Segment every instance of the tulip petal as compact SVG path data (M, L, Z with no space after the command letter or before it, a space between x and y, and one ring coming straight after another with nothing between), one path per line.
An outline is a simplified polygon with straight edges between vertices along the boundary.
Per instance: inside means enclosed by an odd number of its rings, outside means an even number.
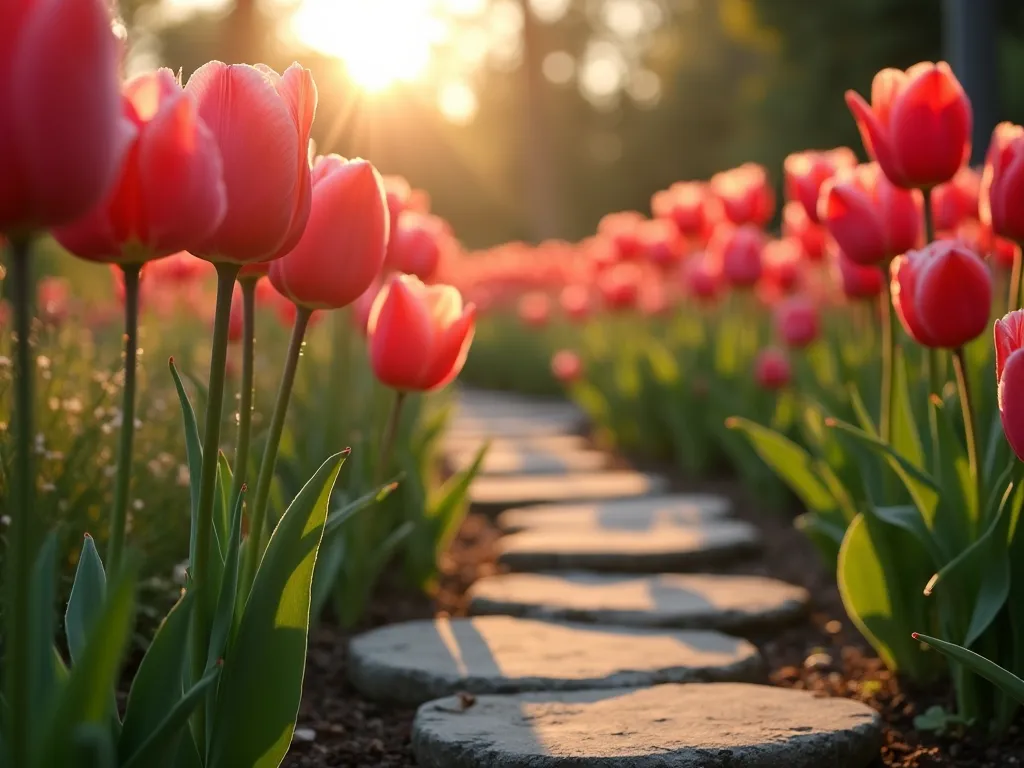
M470 304L456 320L441 333L431 365L423 375L422 388L429 391L444 387L458 375L464 364L471 346L475 330L476 307Z
M998 403L1004 432L1009 443L1018 457L1024 457L1024 354L1018 349L1006 359L998 385Z
M1014 310L994 323L994 345L996 357L996 380L1001 380L1006 362L1011 355L1024 347L1024 310Z
M889 255L884 230L883 221L868 195L851 181L840 182L838 177L824 184L819 204L819 216L846 257L858 264L865 265L880 263Z
M308 155L312 123L314 119L318 98L317 90L310 71L295 63L276 81L275 86L278 92L288 106L297 130L298 140L297 175L299 182L299 193L296 197L288 232L277 254L281 256L292 250L298 242L309 218L312 198L312 182L310 176Z
M941 242L923 253L916 282L915 313L921 326L933 343L948 348L956 348L976 338L984 332L989 322L992 298L992 281L988 268L978 256L965 248Z
M424 376L433 361L436 342L436 333L427 307L420 296L415 284L405 277L399 277L386 286L377 297L371 310L368 327L371 366L380 382L397 389L420 389Z
M903 175L898 166L889 142L887 128L876 114L860 95L851 90L846 92L845 96L847 105L855 119L866 151L871 158L879 163L885 173L893 182L902 184Z

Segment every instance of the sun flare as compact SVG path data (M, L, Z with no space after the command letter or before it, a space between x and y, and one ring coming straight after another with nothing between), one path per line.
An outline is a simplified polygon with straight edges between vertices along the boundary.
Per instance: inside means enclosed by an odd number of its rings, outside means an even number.
M444 29L431 0L305 0L291 18L291 31L305 45L323 54L337 58L357 85L368 92L381 92L399 83L417 81L426 75L430 66L434 46L443 40Z

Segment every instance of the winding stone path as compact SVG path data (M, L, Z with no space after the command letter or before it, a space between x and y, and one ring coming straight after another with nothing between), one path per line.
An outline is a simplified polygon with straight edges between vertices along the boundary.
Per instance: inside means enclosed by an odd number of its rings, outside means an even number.
M350 642L349 677L355 687L369 697L413 704L465 691L475 694L646 686L667 682L763 681L763 666L757 649L747 641L708 631L655 631L635 628L555 623L501 616L462 619L418 621L385 626L357 636Z
M685 572L733 561L758 550L759 538L756 529L744 521L718 520L694 525L669 525L641 530L550 528L537 528L506 536L499 540L498 563L516 571L585 570L642 573Z
M429 768L577 768L584 766L625 768L864 768L876 757L882 744L881 717L865 705L848 699L816 697L808 692L738 683L666 685L640 689L537 693L481 697L470 703L455 697L424 704L418 711L413 728L413 749L420 765Z
M470 612L476 614L503 614L535 618L633 626L713 629L740 634L747 634L789 624L805 615L810 596L803 588L760 576L702 574L617 575L580 572L556 574L515 573L483 578L469 587Z
M496 521L499 528L509 533L535 529L563 528L577 530L615 530L636 531L683 525L692 525L723 518L730 510L730 502L724 497L702 494L675 494L579 504L550 504L511 509L499 515Z
M480 469L480 475L564 475L576 472L592 472L600 470L608 465L610 457L599 451L588 449L576 449L564 451L533 450L528 447L518 447L506 443L504 447L491 446L486 455ZM460 472L470 467L475 459L477 450L461 450L448 455L446 462L452 472Z
M560 476L538 475L518 475L505 477L483 476L476 479L470 489L469 497L472 504L485 511L498 512L511 508L535 503L588 501L647 496L663 492L668 486L664 478L628 470L611 470L603 472L576 473Z

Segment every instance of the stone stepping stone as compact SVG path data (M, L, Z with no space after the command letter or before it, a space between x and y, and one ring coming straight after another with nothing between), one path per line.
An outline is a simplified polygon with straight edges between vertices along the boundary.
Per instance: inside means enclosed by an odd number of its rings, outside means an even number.
M502 616L406 622L382 627L357 636L350 642L348 671L352 684L367 697L414 705L461 692L477 694L647 686L668 682L761 681L764 673L760 654L750 642L711 631L671 631L546 622Z
M578 416L558 415L545 416L527 412L518 415L479 417L460 416L451 421L449 429L453 434L461 436L496 437L528 437L571 433L577 431L584 421Z
M490 437L490 452L495 453L504 452L508 453L523 452L566 453L590 450L590 447L586 439L577 435L553 434L515 437ZM454 455L462 453L474 455L488 438L480 435L466 434L460 435L446 432L442 445L442 451L447 455Z
M419 708L413 727L412 744L418 764L426 768L564 768L586 766L618 768L864 768L878 757L883 741L881 717L867 705L847 698L819 698L810 692L741 683L669 684L651 688L482 696L471 702L452 697L428 703Z
M488 476L477 478L470 488L469 495L472 504L493 511L501 511L534 503L601 500L645 496L660 493L666 489L667 481L662 477L640 473L630 470L613 470L604 472L578 473L561 476L535 475L518 475L503 477Z
M469 587L470 612L474 614L504 614L534 618L635 626L714 629L742 634L783 626L801 618L807 610L810 595L803 588L761 576L702 574L618 575L585 573L541 574L514 573L482 578Z
M563 452L541 451L513 447L496 449L492 444L481 466L481 475L525 475L548 474L562 475L578 472L590 472L600 470L607 466L610 460L608 455L596 450L576 450ZM453 472L459 472L469 469L476 457L477 450L461 451L450 454L447 459L447 463Z
M698 494L677 494L671 495L578 504L541 505L505 511L497 519L497 525L506 532L554 528L570 528L574 530L607 530L638 531L680 526L689 526L723 518L731 509L731 501L721 496Z
M641 530L629 530L606 528L537 528L506 536L498 541L498 562L514 571L585 570L639 573L687 572L737 560L759 549L759 535L756 528L748 523L734 520L713 520L693 525L671 525Z

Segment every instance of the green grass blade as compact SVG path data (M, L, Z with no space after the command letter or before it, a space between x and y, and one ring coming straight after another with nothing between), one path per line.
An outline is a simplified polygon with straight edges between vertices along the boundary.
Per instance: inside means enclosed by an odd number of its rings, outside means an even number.
M1017 701L1024 703L1024 681L998 665L974 652L955 644L926 635L914 632L913 638L926 644L980 676L992 683Z

